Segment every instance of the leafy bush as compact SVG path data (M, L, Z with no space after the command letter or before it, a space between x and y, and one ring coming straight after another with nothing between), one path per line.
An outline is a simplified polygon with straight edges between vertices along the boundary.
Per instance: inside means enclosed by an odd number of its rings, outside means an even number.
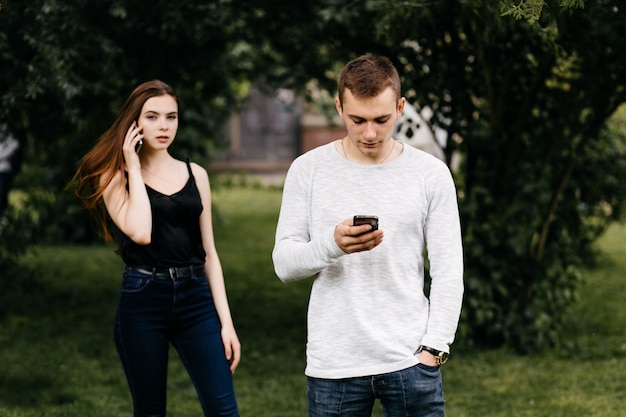
M559 330L566 311L576 299L577 289L581 281L580 268L594 261L593 244L611 223L622 218L626 188L626 140L623 129L626 118L626 108L622 108L597 138L590 140L586 152L576 155L563 151L561 156L554 157L552 164L545 164L540 156L545 150L540 145L526 147L520 152L537 156L517 165L516 178L501 192L488 191L486 184L497 182L488 174L473 174L476 185L461 200L460 207L463 219L466 268L466 297L460 334L478 345L510 345L522 353L555 345L558 341ZM559 189L558 182L563 180L563 186ZM560 174L568 177L559 179Z
M24 210L17 210L13 207L9 206L0 218L0 271L2 271L2 275L0 275L0 289L6 288L10 283L12 277L19 263L20 257L26 253L30 244L35 240L36 233L33 225L35 221L29 212Z

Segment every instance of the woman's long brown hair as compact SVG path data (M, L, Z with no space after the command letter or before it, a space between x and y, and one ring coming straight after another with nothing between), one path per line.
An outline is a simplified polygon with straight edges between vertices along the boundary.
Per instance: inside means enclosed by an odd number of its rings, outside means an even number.
M74 189L75 196L82 205L94 216L99 234L108 242L113 241L108 225L108 215L102 197L105 189L110 183L117 172L124 172L125 168L124 164L123 145L126 134L131 124L139 118L142 107L149 98L166 95L174 97L178 105L179 100L171 86L159 80L154 80L138 85L126 100L110 128L102 135L94 146L81 160L69 187Z

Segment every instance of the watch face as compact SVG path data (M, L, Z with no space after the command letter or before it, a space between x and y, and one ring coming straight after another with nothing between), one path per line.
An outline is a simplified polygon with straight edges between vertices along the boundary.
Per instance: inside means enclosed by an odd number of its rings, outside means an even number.
M442 365L446 363L449 357L449 354L445 352L440 352L437 358L438 365Z

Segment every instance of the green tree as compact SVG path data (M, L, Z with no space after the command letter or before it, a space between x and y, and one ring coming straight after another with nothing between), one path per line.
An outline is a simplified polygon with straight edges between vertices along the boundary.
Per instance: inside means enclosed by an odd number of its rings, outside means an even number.
M52 224L59 235L73 233L79 238L91 235L79 209L60 193L79 159L113 118L115 111L136 83L157 77L173 84L181 94L183 127L177 149L194 157L209 154L220 122L236 105L247 82L258 82L270 86L291 87L306 94L311 82L334 93L337 70L346 60L366 52L388 55L398 65L409 102L432 108L436 115L430 122L448 130L447 162L460 155L462 163L455 169L464 232L467 292L461 331L462 338L492 345L506 343L524 350L554 344L562 314L573 301L581 263L589 259L591 244L609 223L622 214L626 180L623 131L605 129L605 122L626 99L626 63L619 54L626 49L624 7L619 0L546 0L436 0L357 0L349 2L334 0L217 0L208 2L117 0L8 0L0 13L0 116L27 145L25 169L20 188L27 190L42 228Z
M69 194L63 192L80 158L95 142L100 134L109 126L122 102L136 85L146 80L159 78L173 85L181 97L181 129L176 149L180 155L206 162L221 133L218 128L240 99L242 84L247 83L246 50L238 47L242 27L230 2L172 2L160 0L147 3L139 0L35 0L26 2L13 0L6 3L0 13L0 118L20 140L25 151L25 160L15 186L26 192L22 204L33 209L32 234L40 236L39 241L65 239L89 241L93 237L86 214L77 207Z
M605 122L626 99L626 62L619 56L626 48L623 32L626 24L624 8L620 1L600 0L594 2L556 1L496 2L481 0L403 1L367 0L350 2L326 1L301 3L293 13L285 3L278 14L265 13L253 0L246 6L246 19L268 27L266 42L272 46L259 58L292 69L288 77L298 86L303 80L299 74L315 75L319 84L334 92L336 64L366 52L383 54L392 58L400 69L408 101L434 110L433 123L447 130L449 139L445 152L449 163L455 154L463 159L455 174L458 183L466 256L466 298L462 321L462 338L489 345L509 344L523 351L555 344L562 315L575 298L580 265L590 259L591 245L611 221L621 217L625 190L624 137L606 134Z

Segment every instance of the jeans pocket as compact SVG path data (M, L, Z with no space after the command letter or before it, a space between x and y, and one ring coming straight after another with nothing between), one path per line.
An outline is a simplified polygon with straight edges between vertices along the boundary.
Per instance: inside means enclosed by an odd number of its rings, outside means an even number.
M208 286L208 279L206 275L204 274L200 274L202 275L195 275L192 277L194 281L198 284L202 286Z
M146 288L152 280L152 276L129 274L125 274L123 278L121 287L121 291L125 293L134 293L139 292Z
M424 374L426 375L433 376L437 375L439 371L439 366L434 366L426 365L418 362L417 366L420 371Z

